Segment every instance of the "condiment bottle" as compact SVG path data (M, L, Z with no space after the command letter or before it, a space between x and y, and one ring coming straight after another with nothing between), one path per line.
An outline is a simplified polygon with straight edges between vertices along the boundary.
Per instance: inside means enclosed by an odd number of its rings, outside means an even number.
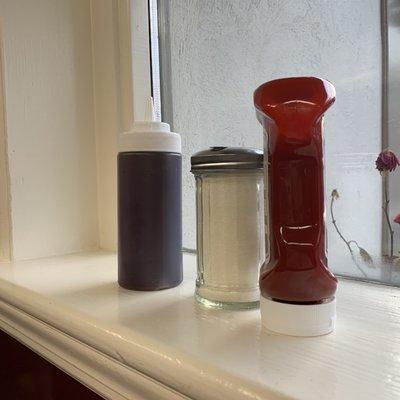
M280 333L298 336L314 336L328 333L333 330L336 316L335 297L337 280L327 267L327 260L325 252L324 195L324 181L322 119L325 112L335 100L335 88L329 81L311 77L300 77L274 80L261 85L254 93L254 101L257 117L264 129L264 154L268 161L265 178L268 183L270 260L262 269L260 278L262 323L267 329Z
M181 201L181 169L182 161L180 136L170 131L169 124L154 121L153 103L149 101L148 120L134 123L131 131L121 134L119 138L118 171L118 281L121 286L128 289L150 291L170 288L178 285L182 280L182 244Z
M214 147L194 154L191 159L192 169L196 179L197 229L197 244L198 266L195 296L198 302L209 307L233 309L242 309L259 307L259 293L258 280L260 267L265 257L263 211L263 156L261 151L241 148Z

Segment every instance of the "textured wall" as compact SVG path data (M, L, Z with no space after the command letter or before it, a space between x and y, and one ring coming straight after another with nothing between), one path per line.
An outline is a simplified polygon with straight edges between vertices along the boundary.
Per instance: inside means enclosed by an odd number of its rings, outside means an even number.
M317 1L295 0L169 0L162 3L169 13L170 23L171 80L172 110L174 130L182 134L184 149L184 246L195 248L195 215L194 180L189 171L191 154L206 147L218 145L262 147L261 129L255 120L252 103L252 92L259 84L278 77L302 75L316 75L332 81L337 89L337 104L326 114L326 147L327 193L336 187L342 196L337 205L337 218L344 232L356 240L374 254L378 254L381 246L380 178L373 168L373 162L381 144L381 75L380 2L376 0L321 0ZM330 265L337 271L358 275L358 271L352 264L344 246L329 222L328 231ZM379 275L377 271L367 270L371 278Z

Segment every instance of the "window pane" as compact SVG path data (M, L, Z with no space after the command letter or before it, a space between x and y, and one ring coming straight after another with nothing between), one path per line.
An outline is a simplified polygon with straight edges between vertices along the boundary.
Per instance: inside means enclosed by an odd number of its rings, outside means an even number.
M387 0L387 15L383 22L388 22L383 30L387 37L387 49L385 49L387 68L387 98L388 104L384 109L383 122L383 130L385 142L383 148L388 146L399 155L400 151L400 78L400 2L397 0ZM400 170L393 173L389 174L389 214L392 219L400 213ZM400 256L400 225L393 222L394 238L394 254ZM386 271L387 278L396 284L400 285L400 271L398 265ZM390 236L387 229L384 232L384 250L390 253Z
M330 1L283 0L278 1L246 0L159 0L161 77L162 81L163 117L182 135L184 155L184 245L188 248L195 248L195 212L194 179L190 172L190 155L209 146L242 146L262 148L262 130L255 118L252 100L253 90L262 83L272 79L288 76L314 75L332 81L337 88L337 103L327 112L325 123L326 206L329 266L334 272L354 277L400 283L400 276L394 267L382 266L382 249L388 247L383 243L382 204L382 179L375 167L375 160L382 147L382 46L380 2L376 0ZM333 203L334 218L342 236L350 243L354 257L336 230L330 215L331 193L334 188L340 195ZM371 255L373 263L368 262L367 253Z

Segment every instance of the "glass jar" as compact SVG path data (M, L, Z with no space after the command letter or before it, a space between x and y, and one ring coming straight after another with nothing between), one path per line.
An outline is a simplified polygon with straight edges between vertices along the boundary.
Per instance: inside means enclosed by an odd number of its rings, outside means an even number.
M214 147L194 154L191 159L192 171L196 179L197 233L197 275L195 296L198 302L208 307L232 309L245 309L258 307L260 294L258 281L260 267L265 260L264 207L263 180L263 155L261 151L243 148Z

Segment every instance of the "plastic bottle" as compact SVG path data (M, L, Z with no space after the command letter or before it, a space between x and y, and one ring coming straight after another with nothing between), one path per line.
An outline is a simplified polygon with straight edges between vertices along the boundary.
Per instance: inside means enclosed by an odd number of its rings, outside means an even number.
M329 81L311 77L299 77L274 80L261 85L254 93L254 100L257 116L264 129L264 155L268 161L265 165L265 178L268 189L270 258L268 263L262 268L260 279L261 300L260 304L263 324L269 330L285 334L300 336L313 336L328 333L333 330L336 316L335 297L337 280L328 269L325 250L324 195L324 184L322 118L324 113L335 100L335 88Z
M179 285L182 280L182 240L181 171L182 167L181 140L178 134L171 132L168 124L154 121L153 101L149 101L146 121L134 123L131 131L121 134L119 138L118 171L118 279L119 285L127 289L150 291L170 288Z

